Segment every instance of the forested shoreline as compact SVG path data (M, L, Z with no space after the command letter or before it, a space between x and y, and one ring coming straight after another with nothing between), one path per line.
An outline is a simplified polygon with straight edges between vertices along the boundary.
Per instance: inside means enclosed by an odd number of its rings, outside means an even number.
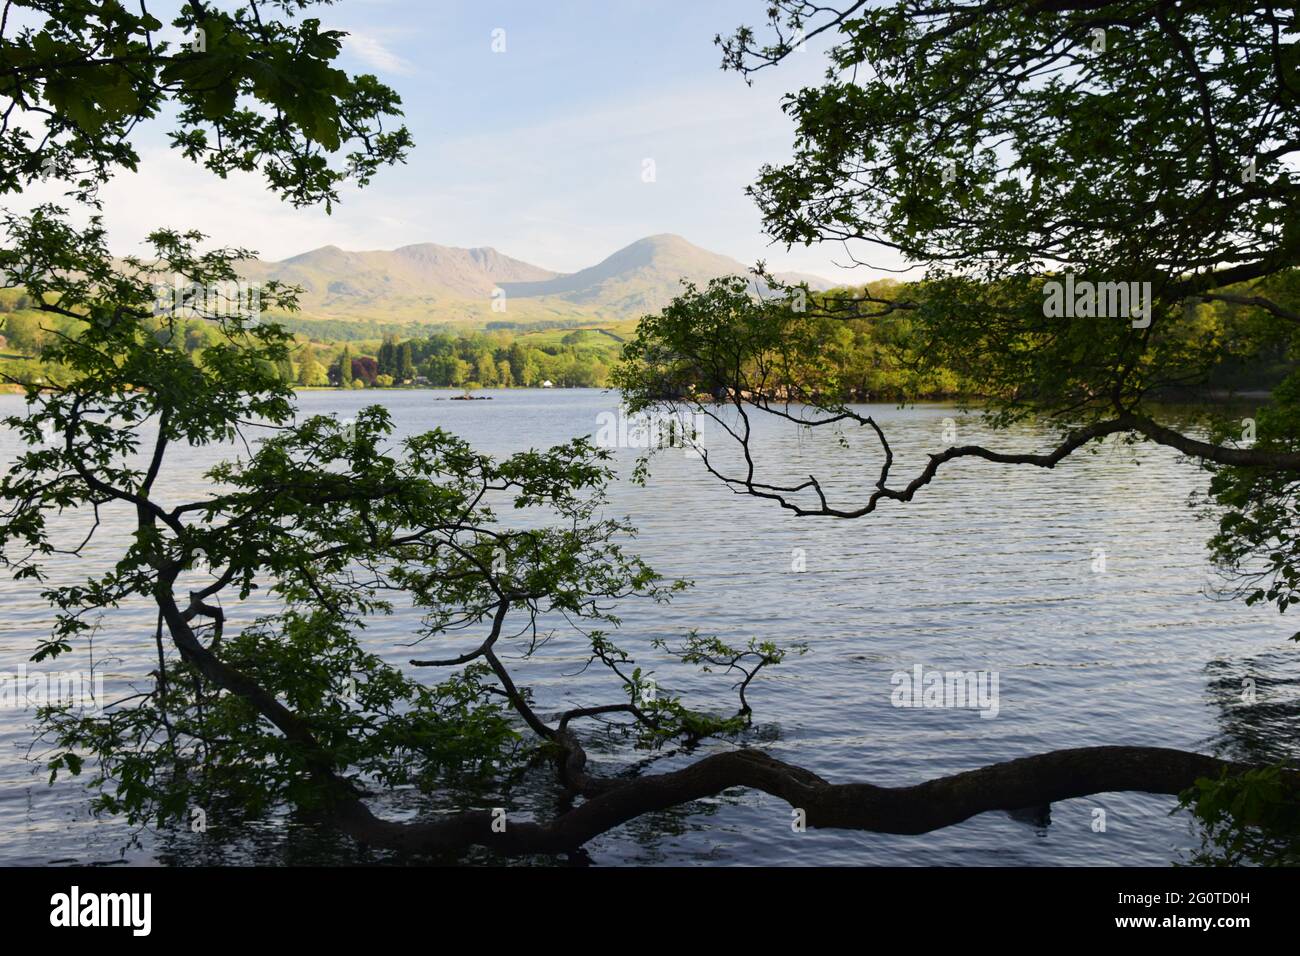
M526 323L494 322L481 329L437 325L411 326L376 337L364 337L375 328L371 323L330 321L315 335L313 320L270 315L263 320L284 327L293 343L275 370L282 383L304 388L464 388L607 387L618 364L629 357L627 341L635 335L637 322L616 323L613 328L551 322ZM925 286L885 280L811 295L806 321L818 324L821 366L816 375L816 395L850 402L959 400L992 397L986 385L956 369L927 362L923 373L916 358L924 346L917 341L912 320L895 315L871 315L871 302L923 297ZM61 382L67 371L40 358L41 350L55 338L80 334L78 321L41 309L27 292L0 288L0 390L20 392L24 381ZM1240 393L1256 397L1269 392L1298 366L1283 342L1251 339L1248 353L1233 349L1193 387L1167 386L1156 396L1169 403L1219 401ZM206 350L229 342L219 323L197 316L175 322L173 329L159 319L153 331L161 344L179 349L201 365ZM1190 315L1209 337L1246 340L1256 310L1247 304L1219 301L1200 303ZM797 394L802 383L786 371L784 378L769 382L773 398ZM689 387L692 394L725 396L718 384L702 374Z

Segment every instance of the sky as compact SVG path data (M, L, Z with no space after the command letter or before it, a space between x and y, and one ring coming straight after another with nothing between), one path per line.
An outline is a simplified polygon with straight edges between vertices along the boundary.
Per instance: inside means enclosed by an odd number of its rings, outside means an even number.
M116 252L139 252L144 235L161 225L202 230L217 243L254 248L266 259L280 259L328 244L348 249L389 249L416 242L493 247L510 256L563 273L590 266L632 241L655 233L676 233L705 248L751 263L762 257L774 269L804 271L840 281L862 281L884 274L872 269L845 270L850 258L838 243L788 250L764 237L757 207L744 191L763 164L788 158L794 129L780 107L782 94L821 81L827 62L815 42L747 85L738 74L722 71L714 36L744 24L763 27L765 0L514 0L343 0L311 10L325 26L348 32L341 66L354 72L371 72L398 91L415 145L405 166L386 168L363 190L348 186L331 216L322 209L296 210L267 191L259 175L236 174L223 182L169 149L163 122L146 129L136 143L143 159L138 174L121 174L102 192L110 243ZM653 162L654 182L642 176L648 160Z

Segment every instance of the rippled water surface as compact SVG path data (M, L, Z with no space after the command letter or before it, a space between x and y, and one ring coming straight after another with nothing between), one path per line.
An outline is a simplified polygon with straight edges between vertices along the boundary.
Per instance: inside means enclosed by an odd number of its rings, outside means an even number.
M1212 530L1186 504L1205 476L1162 448L1109 445L1051 470L953 462L908 505L885 502L875 515L851 521L794 517L772 504L732 494L683 453L657 457L647 488L620 480L611 491L610 513L629 515L642 531L635 548L662 574L696 582L669 606L628 603L619 642L656 674L661 688L718 710L734 706L729 679L676 667L649 649L653 638L678 638L694 627L736 643L753 638L808 642L810 651L762 674L749 691L756 722L746 741L832 780L901 785L1053 748L1107 744L1167 746L1236 754L1274 752L1295 699L1300 668L1288 626L1272 611L1206 597L1212 578L1203 544ZM763 794L737 792L638 820L590 843L594 863L1003 864L1075 865L1166 864L1197 845L1197 835L1170 798L1112 793L1055 804L1048 824L988 813L941 832L911 837L829 831L791 832L789 806ZM207 833L131 831L120 820L90 818L85 793L73 782L48 786L40 764L28 760L31 713L0 709L0 863L348 862L372 858L331 835L276 818L234 828L214 822ZM303 393L302 412L347 415L376 400L390 407L399 435L441 425L497 455L595 433L618 399L603 391L495 391L491 402L451 402L446 392ZM772 423L760 423L767 477L799 480L814 472L837 500L861 504L879 468L878 452L863 433L846 433L849 446ZM951 407L875 408L899 455L894 484L906 482L942 446L944 418L956 420L960 439L1016 449L1045 448L1048 434L1030 429L991 436ZM585 659L578 637L559 633L540 659L514 662L517 681L532 686L542 710L615 702L620 689L601 673L576 674ZM891 706L891 675L917 666L999 674L999 714L990 720L969 709L908 709ZM154 618L143 605L107 620L95 639L95 658L116 688L152 667ZM0 580L0 670L13 672L48 630L50 615L31 584ZM204 493L203 470L233 449L198 449L176 456L159 488L174 501ZM76 580L105 565L123 544L121 515L113 516L80 561L61 559L52 566L59 580ZM398 614L369 630L369 644L395 663L410 658L411 616ZM597 767L612 771L647 758L616 736L600 735L590 745ZM379 809L397 816L428 808L410 792L387 796ZM656 765L669 769L726 744L710 743L693 754L665 754ZM1249 708L1239 698L1244 678L1256 680L1260 701ZM15 436L0 431L0 463L13 460ZM21 414L22 398L0 395L0 415ZM624 449L618 459L626 477L638 452ZM553 810L545 791L524 812ZM1106 810L1106 832L1092 830L1097 808ZM791 570L799 548L807 571Z

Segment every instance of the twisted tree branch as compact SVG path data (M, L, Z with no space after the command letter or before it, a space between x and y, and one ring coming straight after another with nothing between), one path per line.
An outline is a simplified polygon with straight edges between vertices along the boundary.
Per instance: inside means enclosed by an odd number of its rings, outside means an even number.
M591 777L582 787L592 798L547 823L507 821L504 829L494 833L491 811L466 812L430 823L406 824L380 820L359 800L344 808L337 819L345 831L364 843L410 852L447 852L480 845L506 855L558 853L575 850L591 839L637 817L722 793L737 786L767 792L806 812L807 826L914 835L954 825L986 811L1020 809L1098 793L1123 792L1178 794L1192 786L1199 777L1216 777L1225 768L1234 773L1250 768L1201 754L1165 748L1109 746L1059 750L1013 760L904 787L882 787L864 783L831 784L808 770L782 762L762 751L740 750L709 756L681 770L619 782ZM1300 772L1288 772L1284 778L1290 787L1300 793Z

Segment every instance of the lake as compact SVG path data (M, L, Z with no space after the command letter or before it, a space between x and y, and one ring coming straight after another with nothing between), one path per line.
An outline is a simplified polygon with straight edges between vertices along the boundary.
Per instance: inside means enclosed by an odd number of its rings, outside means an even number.
M693 627L739 644L751 638L808 642L809 652L763 672L747 693L756 714L746 741L832 781L903 785L1045 750L1103 744L1170 746L1234 756L1279 757L1299 708L1300 648L1286 640L1296 627L1272 610L1214 599L1205 542L1214 528L1188 507L1188 494L1205 486L1206 475L1165 448L1111 444L1049 470L954 461L908 505L884 502L874 515L850 521L794 517L773 504L733 494L681 451L657 456L646 488L621 479L611 490L609 513L629 516L641 531L634 547L662 574L696 582L668 606L628 602L618 642L668 690L697 706L733 710L732 680L675 665L649 648L654 638L678 639ZM678 810L643 817L588 844L585 858L596 864L1162 865L1185 858L1199 837L1172 797L1108 794L1055 804L1048 822L991 813L922 837L791 829L789 806L761 793L734 791ZM43 766L28 759L31 713L0 709L0 864L350 863L382 859L308 823L280 816L235 824L214 813L206 833L131 831L119 819L92 819L80 784L62 780L50 788ZM365 404L384 403L401 435L441 425L495 455L596 433L619 404L616 394L595 390L489 390L492 401L449 402L450 391L302 392L301 412L352 415ZM875 448L859 430L846 434L850 447L775 422L757 421L770 477L801 479L814 472L840 501L861 503L879 467ZM1033 426L993 435L949 405L902 408L869 405L896 447L895 485L902 485L944 446L945 418L955 421L961 443L980 441L1004 449L1046 449L1051 435ZM577 674L586 657L578 636L559 632L537 661L513 661L515 681L532 687L542 712L618 701L621 690L602 673ZM997 716L969 708L895 707L895 676L918 667L997 674ZM112 616L95 637L94 653L113 689L152 668L154 615L144 605ZM28 657L53 618L30 583L0 579L0 671L13 671ZM732 742L707 742L691 753L652 754L592 725L589 752L597 769L611 772L635 763L669 770ZM204 493L203 471L231 448L176 453L158 488L171 501ZM61 558L52 566L59 581L101 571L122 545L124 516L113 515L82 559ZM411 615L398 614L369 628L367 643L396 664L410 658ZM398 818L458 805L455 794L432 800L402 790L375 802L376 810ZM549 815L556 795L542 771L512 809ZM13 461L15 436L0 430L0 467ZM4 395L0 415L21 414L22 397ZM628 476L638 451L619 450L619 471ZM1257 702L1240 699L1246 678L1256 681ZM1105 811L1106 831L1094 832L1097 808ZM260 607L227 610L245 621Z

